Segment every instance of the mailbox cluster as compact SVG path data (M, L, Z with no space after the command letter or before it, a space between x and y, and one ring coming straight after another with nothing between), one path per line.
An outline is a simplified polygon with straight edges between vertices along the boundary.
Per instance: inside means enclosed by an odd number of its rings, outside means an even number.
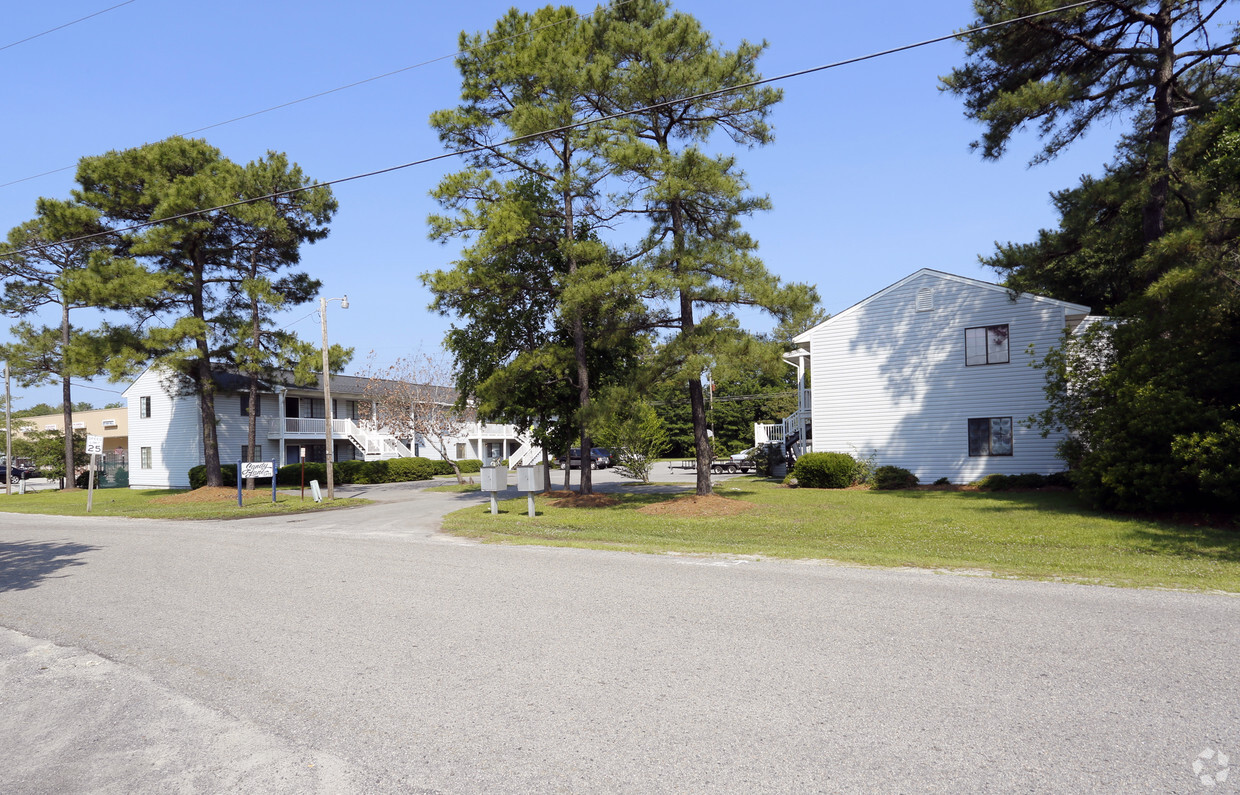
M516 488L518 492L526 492L529 517L535 517L535 506L534 495L544 490L546 486L546 469L543 465L516 466L517 480ZM490 494L491 514L498 514L499 492L508 490L509 468L499 464L481 467L481 490Z

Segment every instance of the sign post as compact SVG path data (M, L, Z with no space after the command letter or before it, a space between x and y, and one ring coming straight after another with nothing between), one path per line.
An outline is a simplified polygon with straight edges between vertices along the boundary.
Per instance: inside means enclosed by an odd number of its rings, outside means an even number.
M93 494L95 477L95 465L96 455L101 455L103 451L103 437L100 435L91 435L87 434L86 451L89 456L88 497L87 511L91 513L93 506Z
M238 461L237 475L238 493L238 506L242 508L242 483L244 479L272 477L272 502L276 502L275 473L275 460L266 462L249 462L245 463Z

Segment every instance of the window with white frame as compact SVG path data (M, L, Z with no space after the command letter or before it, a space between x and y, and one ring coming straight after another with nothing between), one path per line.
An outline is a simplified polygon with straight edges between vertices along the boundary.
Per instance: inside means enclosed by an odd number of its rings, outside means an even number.
M1013 456L1013 426L1011 417L996 417L994 418L968 418L968 439L970 456Z
M966 357L966 365L971 366L1009 363L1009 325L1004 324L982 327L969 328L965 329Z
M152 469L152 447L140 447L140 468L145 469Z
M140 410L139 414L141 418L149 418L151 415L151 397L147 396L143 396L139 398Z

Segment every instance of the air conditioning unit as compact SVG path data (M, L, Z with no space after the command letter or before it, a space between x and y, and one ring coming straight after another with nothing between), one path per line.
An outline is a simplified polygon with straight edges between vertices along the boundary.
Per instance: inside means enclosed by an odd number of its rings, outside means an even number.
M117 421L114 419L102 419L102 427L107 428L113 428L117 427Z
M74 430L82 430L86 429L86 422L74 422L72 426Z

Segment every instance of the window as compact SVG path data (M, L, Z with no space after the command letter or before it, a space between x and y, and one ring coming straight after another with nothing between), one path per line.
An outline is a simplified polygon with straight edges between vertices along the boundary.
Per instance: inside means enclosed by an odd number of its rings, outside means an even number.
M152 469L152 447L142 447L140 450L140 468L145 469Z
M249 400L250 396L247 392L240 395L240 412L241 416L249 417ZM262 397L260 394L256 403L254 415L261 416Z
M966 366L1009 363L1009 325L998 325L966 329Z
M998 418L969 418L968 424L969 456L1013 456L1013 430L1011 417L1000 417Z
M253 458L248 455L248 445L242 445L241 452L241 460L244 462L258 462L262 461L262 445L255 445Z
M151 398L148 396L139 397L140 405L140 418L149 418L151 415Z

